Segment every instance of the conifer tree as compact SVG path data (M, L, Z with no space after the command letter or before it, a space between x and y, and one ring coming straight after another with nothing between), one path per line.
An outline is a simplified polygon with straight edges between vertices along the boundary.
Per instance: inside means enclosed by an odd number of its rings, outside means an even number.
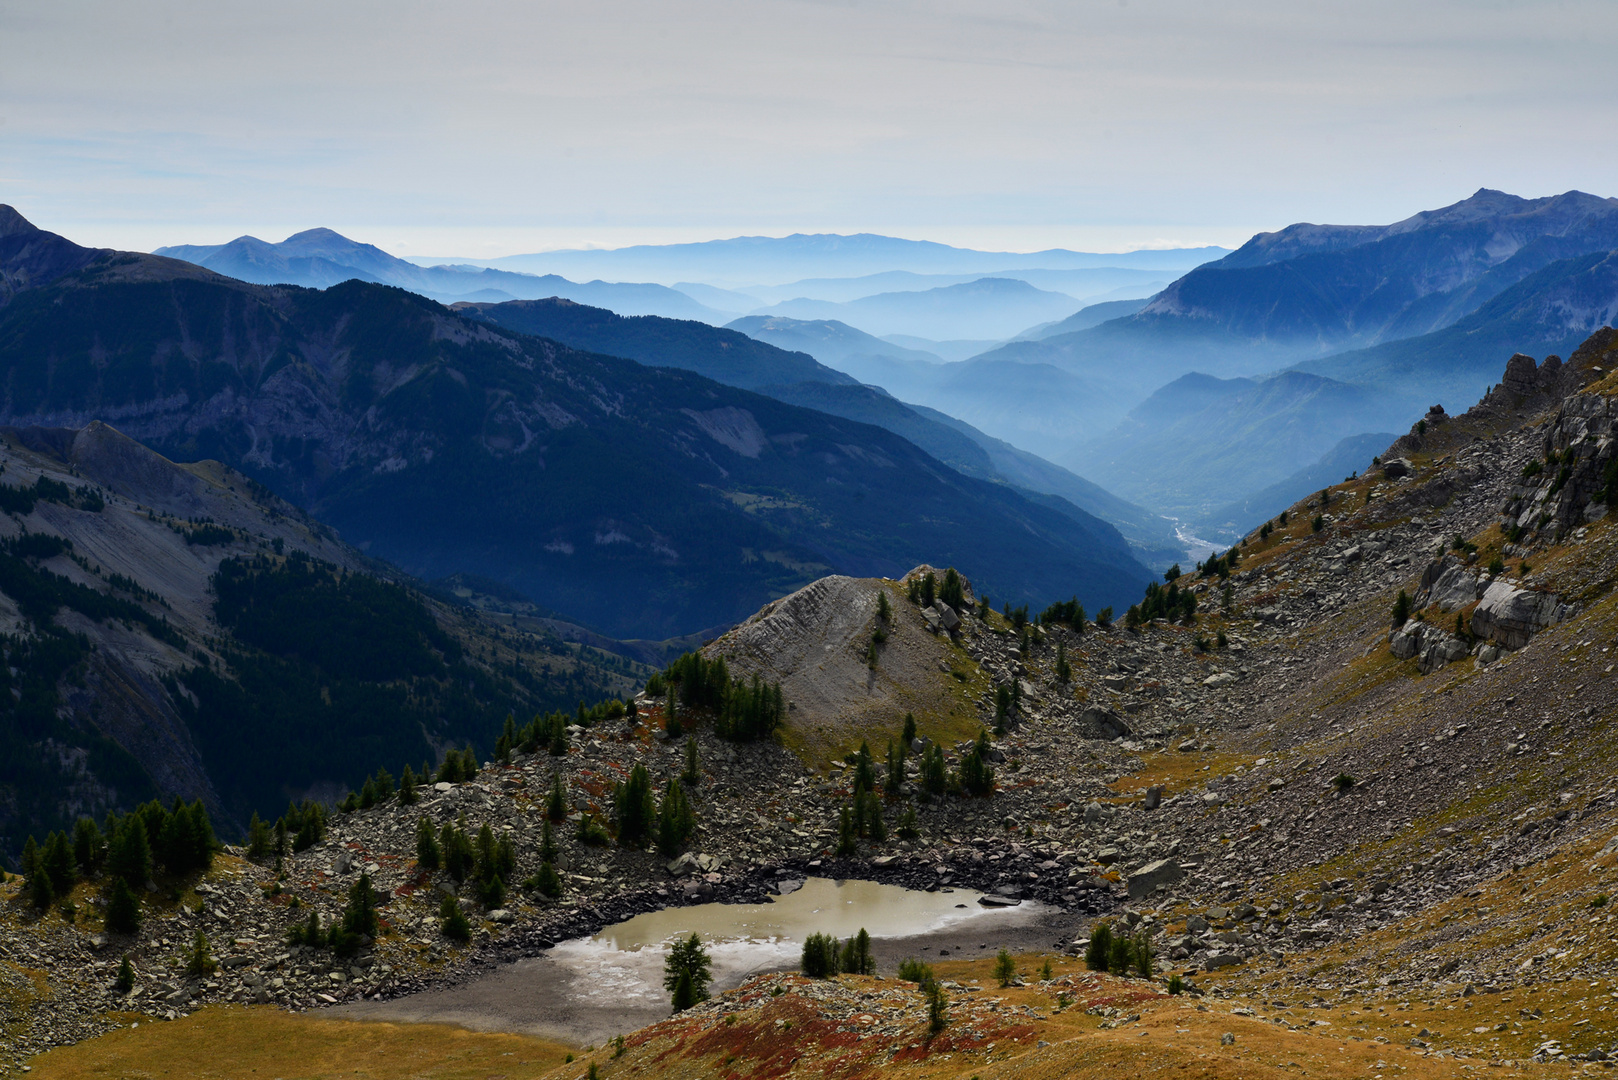
M711 961L697 934L693 932L689 938L676 942L666 960L664 986L671 994L671 1002L674 1012L680 1012L708 998L708 987L711 981Z
M122 876L110 876L106 889L105 925L108 931L119 934L135 934L139 929L142 922L138 897Z
M133 889L143 888L153 871L153 859L144 821L138 813L123 815L113 840L109 847L107 867L109 873L122 880Z
M694 786L700 784L702 777L700 768L698 744L694 736L686 739L685 754L685 763L680 777L683 783Z
M659 813L657 824L657 846L663 855L671 857L678 854L683 848L695 829L695 816L681 783L670 779Z
M553 780L546 806L546 814L549 821L559 824L567 818L567 794L560 771L553 774Z
M418 821L416 848L417 867L430 872L435 871L440 868L442 861L442 851L435 834L435 830L431 821L423 815Z
M615 799L615 812L619 844L626 847L638 847L644 844L655 822L656 810L650 776L643 763L636 762L626 781L619 785Z
M559 850L551 824L548 818L543 821L540 846L541 860L546 863L556 863L558 856Z
M73 852L79 875L87 877L98 871L104 860L106 844L101 832L94 820L88 817L81 817L76 821L73 844Z

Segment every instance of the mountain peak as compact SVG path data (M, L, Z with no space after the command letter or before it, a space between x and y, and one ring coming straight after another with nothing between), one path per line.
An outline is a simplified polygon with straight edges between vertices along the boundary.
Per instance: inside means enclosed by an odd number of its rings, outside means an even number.
M0 238L9 238L14 236L38 234L42 231L30 222L13 207L7 204L0 204Z

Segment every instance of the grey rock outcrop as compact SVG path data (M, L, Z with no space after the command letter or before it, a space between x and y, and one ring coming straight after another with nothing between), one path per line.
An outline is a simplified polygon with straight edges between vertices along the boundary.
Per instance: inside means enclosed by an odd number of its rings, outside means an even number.
M1571 612L1570 606L1561 602L1557 594L1520 588L1503 581L1498 581L1489 586L1471 619L1472 632L1510 650L1520 649L1527 644L1534 634L1566 618Z
M1429 674L1448 664L1467 656L1470 651L1468 644L1460 638L1436 625L1412 619L1389 634L1389 648L1393 655L1400 659L1416 658L1422 674Z
M1454 556L1447 556L1430 564L1423 575L1414 605L1419 609L1435 603L1445 612L1453 611L1479 599L1484 589L1478 575L1470 571L1462 561Z

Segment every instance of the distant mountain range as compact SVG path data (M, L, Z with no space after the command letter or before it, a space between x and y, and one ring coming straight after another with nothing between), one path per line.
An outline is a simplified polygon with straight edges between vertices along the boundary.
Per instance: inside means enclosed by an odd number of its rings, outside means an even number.
M854 277L805 279L781 285L755 285L727 295L752 299L753 304L743 310L803 298L843 303L884 293L915 292L969 283L985 277L1012 278L1043 290L1062 293L1088 303L1111 292L1127 291L1133 296L1148 297L1168 284L1173 275L1161 269L1142 269L1112 266L1078 269L1010 268L966 274L925 274L896 270Z
M1108 267L1180 272L1229 254L1228 249L1213 247L1172 249L1101 254L1054 249L1031 253L989 252L871 234L795 234L784 237L744 237L685 244L641 245L609 250L566 250L482 260L454 257L412 257L418 264L463 263L524 272L665 282L700 281L733 289L751 285L799 281L808 278L847 278L896 271L924 274L965 274L979 276L997 271L1024 268L1067 270Z
M1259 236L1219 261L1199 266L1168 286L1137 312L1091 325L1082 311L1071 326L1042 327L946 372L904 369L890 360L869 361L861 371L809 349L818 359L938 409L1163 511L1211 513L1325 454L1345 435L1405 429L1433 402L1456 406L1475 400L1514 351L1566 353L1618 310L1618 265L1607 254L1618 249L1618 202L1577 192L1531 200L1484 189L1462 202L1385 226L1296 226ZM1288 381L1265 393L1247 387L1239 413L1184 422L1186 435L1200 424L1208 439L1241 439L1213 486L1168 452L1127 461L1119 448L1136 444L1149 396L1193 371L1219 380L1264 378L1289 367L1348 388ZM1033 365L1046 376L1019 382L1009 365ZM1313 412L1326 397L1338 411L1317 418ZM902 384L900 374L927 379L928 388ZM1204 456L1221 457L1232 444L1218 442ZM1246 429L1255 408L1269 419Z
M342 531L346 540L429 581L464 573L494 580L616 637L662 638L731 621L828 571L896 575L923 561L959 566L998 600L1037 604L1075 593L1089 604L1127 604L1151 576L1115 528L1074 508L1060 512L1003 484L966 477L888 430L794 406L680 370L579 351L470 318L397 288L353 280L321 290L248 284L166 257L109 252L48 283L38 276L0 310L0 424L74 427L101 417L175 460L215 458L240 469ZM40 235L31 248L69 251L69 241Z
M556 299L486 305L458 305L455 309L521 332L548 338L576 348L626 357L653 366L683 368L730 385L754 390L776 399L847 419L876 425L903 437L966 476L1006 483L1090 527L1092 515L1112 524L1123 533L1142 560L1164 568L1185 556L1168 520L1125 501L1069 471L987 435L941 412L899 401L883 389L860 384L847 375L820 364L804 352L783 350L730 329L717 329L695 322L645 316L630 318ZM869 338L844 326L849 338Z
M778 316L803 320L832 320L854 325L872 335L905 334L933 338L1006 339L1036 324L1067 317L1084 305L1070 295L1042 290L1016 278L988 278L916 292L888 292L841 303L803 298L781 302L754 314L768 317Z
M261 284L292 284L321 289L353 279L396 286L448 303L458 301L500 301L558 296L611 309L628 315L651 314L723 323L728 316L707 307L682 292L655 284L594 281L580 284L555 275L541 276L473 266L442 265L426 267L395 257L370 244L353 241L327 228L303 231L274 244L247 235L225 244L210 246L188 245L159 248L153 254L187 261L242 281Z

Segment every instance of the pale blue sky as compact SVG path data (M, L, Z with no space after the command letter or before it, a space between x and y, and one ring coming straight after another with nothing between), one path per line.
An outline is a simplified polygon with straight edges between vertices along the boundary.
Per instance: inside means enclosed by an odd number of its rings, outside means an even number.
M1573 188L1618 195L1617 5L1610 0L1528 3L1480 0L1357 0L1353 3L1078 0L1067 2L622 2L305 2L0 0L0 200L81 242L134 248L225 240L247 231L271 240L321 224L401 253L491 256L549 248L809 231L872 231L988 248L1113 250L1168 244L1233 243L1292 221L1383 222L1462 198L1483 185L1534 197Z

